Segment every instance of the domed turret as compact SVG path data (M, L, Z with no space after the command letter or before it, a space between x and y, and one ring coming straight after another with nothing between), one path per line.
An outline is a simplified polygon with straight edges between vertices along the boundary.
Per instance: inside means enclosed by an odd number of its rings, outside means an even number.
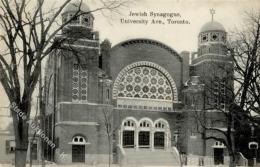
M226 31L224 27L221 23L218 22L213 20L213 14L215 14L216 13L211 13L212 15L212 20L203 25L200 31L198 39L198 57L203 55L210 54L225 55L226 53L226 46L225 48L226 42Z
M71 19L72 19L70 23L67 25L71 26L84 27L89 29L93 29L93 24L94 18L89 7L84 3L79 0L73 2L68 4L64 10L62 16L62 22L65 23Z
M63 14L64 13L71 12L76 12L80 10L81 11L87 13L85 12L90 12L90 8L84 3L83 2L81 3L80 1L76 1L76 2L69 3L64 10Z
M221 31L225 32L225 27L224 29L223 25L216 21L212 21L208 22L202 26L202 27L200 31L200 33L204 32L213 31Z
M200 31L199 36L199 45L203 45L206 44L206 45L213 42L214 43L221 43L225 44L226 40L226 33L225 29L221 23L215 21L211 21L203 25Z

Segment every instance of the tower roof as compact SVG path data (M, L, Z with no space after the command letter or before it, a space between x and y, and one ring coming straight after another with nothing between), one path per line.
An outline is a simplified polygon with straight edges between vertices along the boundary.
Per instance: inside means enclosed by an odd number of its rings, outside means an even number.
M224 26L220 23L216 21L211 21L209 22L208 22L202 26L201 30L200 31L200 32L213 31L224 31L225 33L225 29Z
M80 1L82 0L76 0L76 1L69 3L64 10L63 14L64 13L71 12L77 12L80 8L80 11L85 12L89 12L91 11L88 5L87 5L83 2Z

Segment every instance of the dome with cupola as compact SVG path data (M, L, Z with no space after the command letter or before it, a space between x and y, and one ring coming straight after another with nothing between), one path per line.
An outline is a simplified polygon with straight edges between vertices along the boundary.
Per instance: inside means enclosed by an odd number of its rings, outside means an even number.
M199 34L199 45L204 45L204 44L208 45L210 43L220 43L225 44L226 40L226 31L223 25L220 23L216 21L212 20L213 21L208 22L202 26L202 27Z
M82 11L83 12L89 12L91 11L88 5L86 5L83 1L79 0L72 2L68 4L65 8L63 13L72 12Z
M202 32L215 31L221 31L225 32L225 30L224 26L220 23L216 21L212 21L208 22L202 26L202 27L200 31L202 34Z
M227 33L223 25L217 21L214 20L214 18L215 10L211 9L210 12L212 16L211 21L207 22L201 27L198 37L198 57L202 56L203 55L226 55L226 47L227 37Z
M82 1L84 0L77 0L68 4L65 8L62 15L62 22L64 23L68 22L68 26L78 27L82 27L90 29L93 29L94 16L92 15L91 10L88 5L87 5Z

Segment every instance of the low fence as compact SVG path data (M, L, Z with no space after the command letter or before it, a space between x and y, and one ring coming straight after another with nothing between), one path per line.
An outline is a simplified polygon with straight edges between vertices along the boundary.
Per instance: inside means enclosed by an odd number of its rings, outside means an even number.
M212 156L205 156L189 155L183 154L181 155L182 163L183 165L192 166L208 166L208 167L216 165L214 161L214 157ZM239 166L248 166L248 160L245 158L241 152L238 152L236 156L236 165ZM224 165L229 165L229 157L225 157Z

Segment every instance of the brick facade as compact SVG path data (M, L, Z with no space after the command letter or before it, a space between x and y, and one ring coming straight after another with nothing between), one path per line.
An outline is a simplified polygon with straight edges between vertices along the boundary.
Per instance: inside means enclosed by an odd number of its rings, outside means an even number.
M93 27L77 26L83 22L69 25L63 33L57 40L64 39L61 48L51 54L48 61L45 78L46 90L46 112L54 118L49 124L53 127L50 131L50 136L54 138L57 144L54 150L54 160L59 163L83 162L89 164L107 163L110 156L114 163L121 163L124 158L131 154L131 150L138 150L141 154L144 149L151 150L151 154L156 154L159 145L166 153L176 148L182 154L192 158L203 156L213 160L214 154L214 145L216 141L212 140L204 141L198 131L202 128L197 126L198 122L194 116L194 104L200 113L204 112L208 122L223 129L225 124L219 124L215 119L223 119L221 113L207 107L212 102L206 103L205 96L208 92L203 85L210 85L212 80L217 76L222 77L232 77L232 63L226 55L224 41L214 42L210 45L205 46L204 35L213 35L211 40L216 40L213 34L225 35L223 30L201 32L197 58L190 60L191 54L185 51L180 54L161 42L148 39L131 39L120 43L111 48L111 43L107 40L100 44L98 33L93 31ZM222 66L230 72L223 76ZM223 156L226 155L226 148L221 146L224 150ZM232 85L233 81L229 80L227 84ZM122 89L120 95L118 89ZM78 150L73 149L76 145ZM86 73L87 78L82 75ZM77 34L82 31L82 35Z

